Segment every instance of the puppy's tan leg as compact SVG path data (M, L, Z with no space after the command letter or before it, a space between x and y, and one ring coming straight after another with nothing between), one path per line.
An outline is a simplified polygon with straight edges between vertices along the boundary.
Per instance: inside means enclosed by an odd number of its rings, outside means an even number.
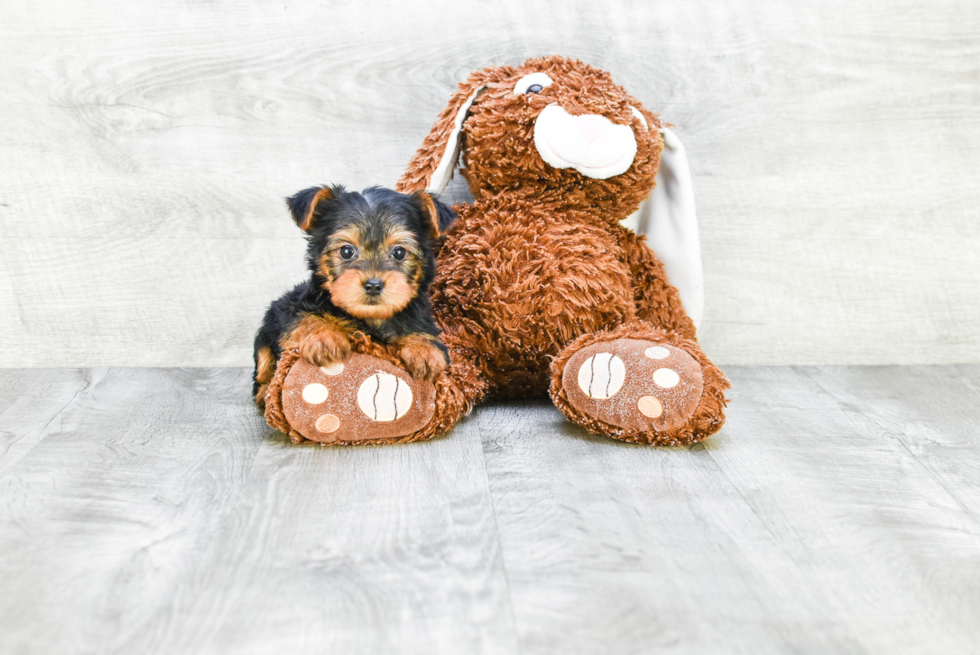
M283 349L297 349L303 358L318 366L324 366L345 360L350 353L351 347L348 335L351 328L346 322L331 316L304 315L289 333L280 341Z
M268 389L269 384L261 384L258 389L254 398L254 400L258 407L263 410L265 409L265 396Z
M276 361L271 349L267 346L259 349L256 359L256 363L254 379L258 386L258 389L255 395L254 400L260 408L264 408L265 393L274 374L276 366Z
M435 344L436 338L426 334L413 334L392 341L392 345L396 350L406 369L414 378L433 380L448 368L448 364L445 354Z

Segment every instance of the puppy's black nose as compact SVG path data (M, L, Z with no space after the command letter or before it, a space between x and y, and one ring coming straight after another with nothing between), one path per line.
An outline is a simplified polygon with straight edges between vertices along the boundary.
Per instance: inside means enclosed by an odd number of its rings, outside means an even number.
M370 296L376 296L380 294L384 288L384 284L382 280L378 278L370 278L364 282L364 288L366 293Z

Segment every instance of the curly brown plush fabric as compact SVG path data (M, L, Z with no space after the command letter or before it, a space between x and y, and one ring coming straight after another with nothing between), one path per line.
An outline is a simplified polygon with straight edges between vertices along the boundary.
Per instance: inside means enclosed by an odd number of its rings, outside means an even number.
M725 392L730 383L697 346L695 327L658 259L643 239L620 225L653 190L664 142L658 129L666 124L613 82L609 74L572 59L549 57L528 60L520 66L500 66L477 71L461 84L409 165L397 188L403 192L435 190L458 157L475 202L455 207L459 217L439 245L437 275L431 289L434 315L451 356L451 369L436 382L435 409L428 424L411 434L366 442L385 443L424 440L449 429L475 405L490 397L523 397L549 394L559 411L590 432L632 442L659 445L690 444L717 432L724 423ZM635 155L596 166L558 156L540 120L546 110L588 142L592 129L635 139ZM272 426L289 431L281 410L282 362L267 394L267 415ZM385 347L362 340L353 349L398 364ZM532 74L542 83L532 88L525 80Z
M532 58L519 67L505 66L487 68L473 73L458 89L411 161L396 188L403 192L425 189L442 156L458 110L477 89L486 87L471 107L463 127L464 176L475 199L501 194L550 204L559 209L590 211L597 221L619 229L618 222L632 213L653 189L663 143L657 127L665 124L654 114L643 108L642 103L613 82L609 74L576 60L559 57ZM557 103L571 114L600 114L616 123L635 126L638 150L632 166L623 174L604 180L587 178L574 170L553 168L543 161L534 146L533 134L536 118L551 103ZM514 85L523 75L542 71L555 80L555 84L538 94L516 95ZM641 111L651 129L644 127L632 113L631 107Z
M450 375L469 406L488 397L524 397L549 392L556 405L570 419L594 433L635 442L670 446L697 441L721 429L728 381L696 345L696 331L661 263L642 238L619 225L652 191L663 144L658 128L666 124L613 82L609 74L572 59L549 57L530 59L519 67L503 66L476 71L459 88L437 120L396 188L404 192L427 189L447 150L460 108L476 94L461 131L462 171L475 201L455 208L460 215L438 252L438 274L431 290L435 314L454 361L467 361L467 367ZM628 429L573 407L563 387L563 369L570 358L582 348L601 341L614 342L625 337L675 346L688 352L701 366L700 396L685 424L672 430ZM633 128L637 149L632 165L624 173L603 179L588 177L571 168L556 168L545 162L535 145L535 122L544 110L555 103L574 116L590 113ZM544 72L555 82L538 93L515 94L515 83L525 75ZM638 368L626 361L626 377ZM642 113L646 126L633 111Z

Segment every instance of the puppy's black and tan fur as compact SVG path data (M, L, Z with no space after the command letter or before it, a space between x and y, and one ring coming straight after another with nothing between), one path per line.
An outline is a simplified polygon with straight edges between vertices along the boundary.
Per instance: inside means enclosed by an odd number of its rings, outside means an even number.
M413 377L433 379L448 367L448 351L439 339L439 332L433 320L427 291L435 272L434 248L439 235L455 220L455 213L426 192L407 195L375 186L360 193L346 191L340 186L305 189L286 200L296 224L306 232L308 243L307 258L311 277L271 304L253 345L255 366L253 392L256 402L261 406L283 349L298 349L300 355L320 367L346 359L351 349L349 335L357 330L394 349Z

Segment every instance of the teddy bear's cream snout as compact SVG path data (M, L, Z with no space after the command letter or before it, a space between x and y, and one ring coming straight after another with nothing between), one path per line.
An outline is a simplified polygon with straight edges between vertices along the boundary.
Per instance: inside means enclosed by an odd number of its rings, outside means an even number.
M637 142L631 126L614 123L604 116L593 114L573 116L557 103L552 103L546 107L536 119L534 131L535 146L544 161L555 168L572 168L590 178L605 179L624 173L632 164L637 151Z

